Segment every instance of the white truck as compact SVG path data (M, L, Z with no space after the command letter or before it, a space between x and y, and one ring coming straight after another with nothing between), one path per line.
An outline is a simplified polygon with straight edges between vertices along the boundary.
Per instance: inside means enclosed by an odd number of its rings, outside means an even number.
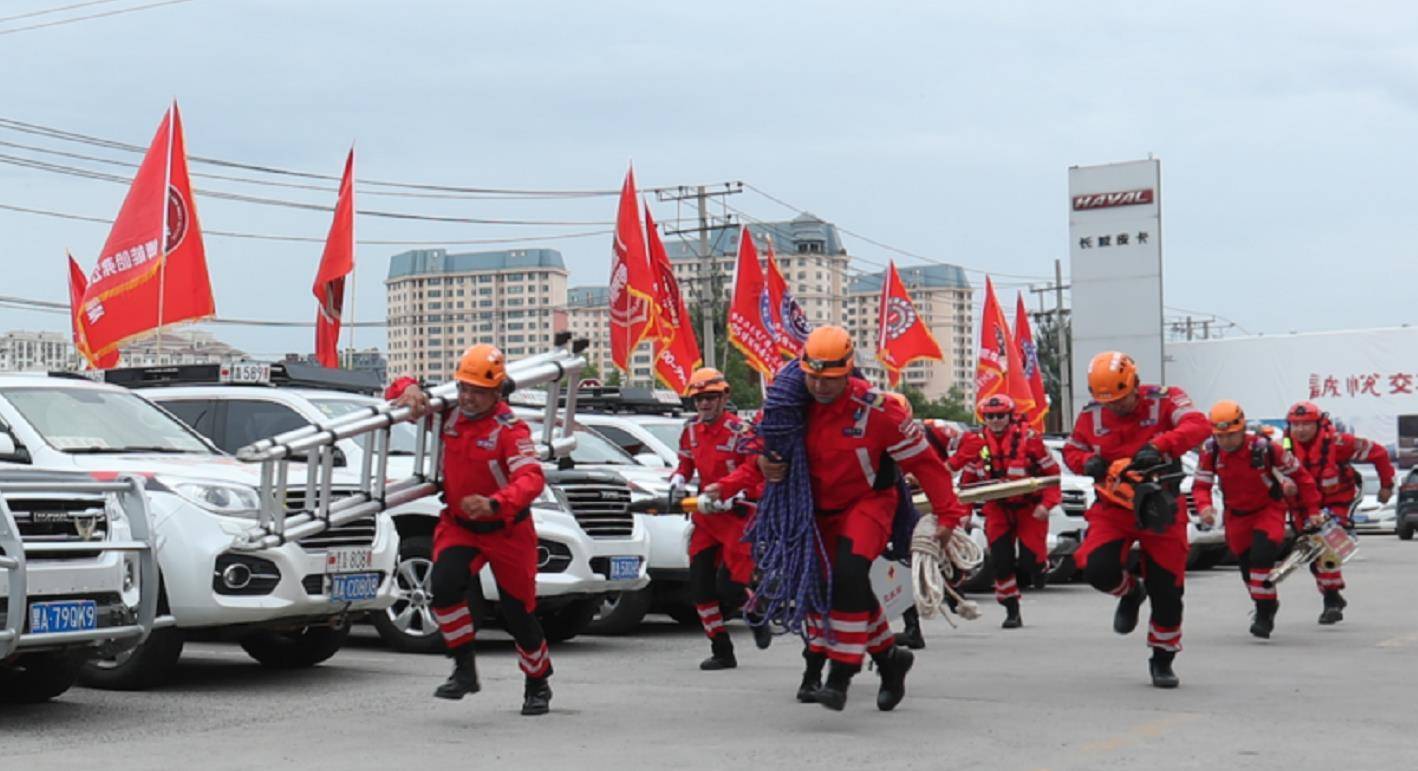
M86 664L81 678L88 684L117 689L142 689L160 684L174 667L189 635L235 639L249 655L264 665L279 668L311 667L335 654L347 636L350 616L386 608L395 600L393 575L399 542L391 518L380 515L261 549L236 548L239 539L256 521L260 507L257 471L222 453L198 433L133 391L72 375L0 375L0 466L80 471L104 481L122 473L142 476L155 533L160 576L158 613L173 616L174 625L155 629L140 646ZM297 496L283 502L288 509L300 509L303 502Z
M547 464L548 486L531 510L538 537L537 611L547 636L554 642L568 640L586 628L608 594L641 589L649 580L645 570L650 546L644 525L626 509L631 495L623 481L606 473L560 471ZM380 404L378 382L355 373L295 363L253 364L233 366L191 365L110 370L107 381L136 388L230 454L254 441ZM388 510L401 537L392 606L368 616L385 642L398 651L437 652L444 648L431 608L432 533L443 504L437 497L425 497ZM407 477L413 469L415 432L411 423L392 426L388 476ZM340 439L336 463L359 469L369 445L368 436ZM483 594L493 611L499 595L489 568L480 573ZM621 567L634 559L634 570Z
M158 591L155 547L141 478L127 476L100 483L83 474L19 470L0 470L0 702L39 702L59 696L74 683L84 662L94 657L117 654L142 643L155 625ZM0 434L0 450L14 450L12 438Z

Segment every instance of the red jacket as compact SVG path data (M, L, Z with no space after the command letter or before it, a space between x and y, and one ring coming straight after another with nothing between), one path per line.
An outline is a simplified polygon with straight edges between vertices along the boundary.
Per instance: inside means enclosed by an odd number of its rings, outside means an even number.
M932 452L924 433L902 405L871 386L867 381L852 377L845 392L830 404L811 403L808 408L805 443L814 500L819 511L836 512L847 508L891 481L877 478L883 464L889 457L904 472L914 475L930 502L941 525L954 527L967 512L956 497L950 472L936 453ZM746 464L719 482L726 498L757 483L763 478L756 463Z
M1058 464L1044 443L1042 435L1025 425L1017 422L1010 424L1003 434L997 435L987 429L970 432L968 436L975 437L971 443L980 448L973 457L965 459L961 480L962 486L980 483L1018 480L1027 478L1058 475L1060 471ZM994 503L1012 509L1041 505L1050 509L1061 502L1061 487L1052 484L1038 492L999 500Z
M1143 385L1138 388L1139 399L1132 413L1121 417L1097 402L1088 404L1079 415L1072 434L1062 450L1068 468L1081 474L1089 458L1098 454L1107 462L1130 457L1145 444L1150 443L1163 453L1176 458L1194 448L1211 434L1210 423L1181 388L1150 385Z
M922 427L931 446L952 471L960 471L973 458L978 456L982 444L976 432L962 432L949 423L936 419L927 419L922 422Z
M731 413L726 412L715 422L706 424L697 416L690 418L686 423L680 437L679 462L675 474L688 482L698 473L701 488L716 482L737 468L751 462L752 450L749 445L752 434L748 423Z
M1273 474L1278 473L1294 482L1298 492L1288 503L1302 519L1316 511L1319 505L1319 493L1313 478L1281 443L1247 433L1244 442L1237 450L1231 452L1221 451L1214 437L1203 444L1192 490L1197 510L1213 506L1212 488L1214 484L1220 483L1225 497L1225 506L1229 513L1243 515L1274 507L1283 508L1288 505L1284 499L1277 500L1270 495L1271 487L1281 483ZM1266 468L1257 468L1252 465L1253 448L1263 443L1268 456Z
M1322 506L1348 506L1358 494L1358 474L1349 466L1355 462L1372 464L1378 473L1381 488L1393 488L1395 472L1385 448L1366 439L1338 431L1326 424L1309 443L1296 442L1287 434L1286 439L1290 450L1314 479L1319 489Z

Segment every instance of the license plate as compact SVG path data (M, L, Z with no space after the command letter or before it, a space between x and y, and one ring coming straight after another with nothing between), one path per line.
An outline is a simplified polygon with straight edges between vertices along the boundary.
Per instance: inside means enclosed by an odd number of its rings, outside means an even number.
M329 596L332 601L339 602L349 602L375 599L380 582L379 573L354 573L330 576Z
M263 384L270 382L270 364L237 363L230 366L229 382L244 384Z
M79 631L97 629L97 617L96 602L92 600L36 602L30 605L30 632L35 634Z
M610 580L633 580L639 576L640 558L633 556L619 556L610 558Z
M370 570L373 566L373 552L371 547L335 547L327 550L325 569L325 574L352 573Z
M1357 523L1365 523L1369 521L1369 518L1367 514L1357 513L1354 516L1354 521Z

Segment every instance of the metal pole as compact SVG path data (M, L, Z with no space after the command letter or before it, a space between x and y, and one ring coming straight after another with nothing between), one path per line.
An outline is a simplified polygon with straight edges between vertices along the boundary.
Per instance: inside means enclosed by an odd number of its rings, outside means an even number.
M710 251L708 230L709 226L707 207L707 199L705 186L697 186L697 207L699 222L699 251L702 287L700 300L702 333L701 334L701 347L705 360L705 366L716 367L716 357L714 328L717 285L717 262Z
M1191 341L1193 338L1193 322L1192 317L1188 315L1185 320L1185 337L1187 341Z
M1055 259L1055 270L1056 315L1055 320L1057 354L1060 365L1060 398L1062 409L1060 413L1062 431L1067 432L1072 431L1074 410L1072 387L1072 365L1071 334L1066 333L1064 325L1063 290L1061 260Z

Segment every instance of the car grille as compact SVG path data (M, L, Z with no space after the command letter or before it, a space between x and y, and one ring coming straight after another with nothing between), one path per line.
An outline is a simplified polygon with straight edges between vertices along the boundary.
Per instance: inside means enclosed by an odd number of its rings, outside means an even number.
M1085 492L1081 490L1075 490L1070 489L1062 491L1061 505L1065 513L1070 516L1083 516L1087 506L1087 501Z
M306 491L303 484L290 484L285 497L286 508L288 512L297 512L306 511ZM359 492L358 488L351 487L349 488L335 488L332 501L336 501Z
M633 532L634 516L628 509L631 497L628 485L608 482L567 480L557 483L570 505L574 516L584 531L593 538L618 538L630 536Z
M355 520L300 539L296 542L303 548L309 550L320 550L335 547L372 546L375 539L377 527L375 518L371 516Z
M32 543L102 542L108 538L108 518L103 498L88 498L10 498L5 500L13 515L21 540ZM39 556L32 559L83 559L96 557L99 551Z

